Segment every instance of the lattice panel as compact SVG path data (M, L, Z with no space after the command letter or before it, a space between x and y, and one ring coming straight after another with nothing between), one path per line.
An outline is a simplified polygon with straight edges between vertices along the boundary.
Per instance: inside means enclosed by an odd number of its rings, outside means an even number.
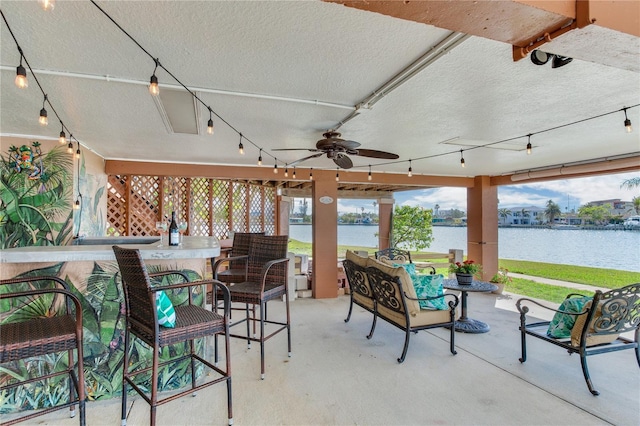
M229 230L229 219L230 191L231 183L227 181L222 181L214 180L213 183L211 212L213 212L212 228L212 235L220 239L227 238Z
M234 232L248 232L247 222L248 200L247 185L234 182L232 184L232 216L231 221Z
M131 176L131 181L129 201L130 218L129 231L129 235L133 236L156 235L155 223L158 216L158 203L160 184L160 178L151 176Z
M174 208L179 219L187 219L189 224L188 235L211 235L221 239L226 238L231 229L236 232L257 232L264 231L270 235L275 234L276 227L275 206L276 193L274 188L201 178L134 176L120 176L110 175L108 183L108 219L110 226L107 235L158 235L154 225L160 218L161 210L165 219L169 219ZM127 182L130 181L130 191L127 192ZM129 222L127 226L127 214Z
M190 184L191 191L190 202L190 207L191 211L189 217L189 221L187 235L210 236L211 212L209 197L209 192L210 180L203 178L193 178Z
M276 211L275 206L276 196L276 192L275 188L269 187L263 187L264 207L264 227L263 229L267 235L275 235L276 231Z
M250 193L249 200L249 232L259 232L263 230L264 218L264 213L263 206L264 202L263 197L262 188L251 184L248 188Z
M125 196L126 188L126 182L129 176L109 175L107 185L107 220L109 224L107 231L107 235L114 236L128 235L126 224L127 201Z

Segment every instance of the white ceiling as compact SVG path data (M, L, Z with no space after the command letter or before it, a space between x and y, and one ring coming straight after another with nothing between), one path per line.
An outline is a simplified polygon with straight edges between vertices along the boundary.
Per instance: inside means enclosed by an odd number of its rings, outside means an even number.
M214 116L215 135L206 135L207 108L196 102L200 135L170 133L147 86L154 62L89 1L58 1L52 13L41 10L36 1L2 1L1 8L37 77L65 125L82 144L105 158L213 164L255 165L259 152L252 142L262 149L264 162L272 166L274 154L282 166L312 153L305 151L272 152L272 148L313 148L324 131L338 127L344 138L360 142L363 148L397 152L401 160L379 167L385 161L352 156L356 169L405 173L411 160L414 174L458 176L497 175L582 161L628 155L640 152L640 106L627 111L636 129L629 135L624 130L622 112L551 131L546 130L640 103L640 75L636 72L579 59L557 69L532 64L528 58L514 63L510 44L470 36L362 114L339 126L357 105L395 75L450 35L449 30L319 1L221 1L97 2L108 14L229 125ZM20 57L6 25L2 21L0 60L1 69L0 130L4 136L22 135L35 139L56 138L62 127L49 107L49 127L39 127L37 119L44 98L30 72L28 89L20 90L12 83ZM559 49L586 50L586 41L572 34L571 43L558 41ZM157 70L162 93L179 86L164 70ZM516 141L463 152L467 167L460 168L460 149L516 138ZM321 156L299 166L334 169L333 161ZM244 135L245 156L238 155L239 132ZM534 149L530 156L524 151L529 133ZM615 37L608 36L607 43L616 44Z

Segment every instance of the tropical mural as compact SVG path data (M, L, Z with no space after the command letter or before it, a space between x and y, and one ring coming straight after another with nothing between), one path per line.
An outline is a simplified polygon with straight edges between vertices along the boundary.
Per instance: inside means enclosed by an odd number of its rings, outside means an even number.
M76 159L55 141L38 142L15 138L1 138L2 152L0 156L0 248L65 245L70 243L74 237L106 235L106 177L102 158L88 151ZM88 400L114 397L121 394L125 303L116 262L65 262L42 264L3 264L2 278L52 275L65 279L71 291L81 300L83 313L84 367ZM0 414L52 406L67 398L69 382L62 375L45 382L37 382L0 392ZM65 353L0 364L0 386L28 377L36 377L44 372L61 371L70 361ZM5 299L0 302L0 324L53 315L61 308L59 300L47 296L38 298ZM185 360L167 365L160 374L160 389L172 389L184 386L190 379L190 361ZM151 364L151 349L134 337L129 354L132 365L143 367ZM174 269L184 271L191 280L202 279L188 263L177 265L149 265L150 272ZM181 357L188 349L188 345L177 345L164 348L161 357L165 360ZM30 284L1 285L0 293L40 288L46 283L35 281ZM173 303L179 305L187 302L188 288L167 293ZM150 374L141 374L138 378L140 387L149 388ZM193 294L195 303L204 303L203 289L199 289ZM166 284L180 278L171 274L157 284ZM204 351L203 343L199 341L197 351ZM73 208L77 200L79 209Z
M64 277L70 289L80 300L83 312L84 368L88 401L120 396L122 387L122 365L124 353L124 324L125 308L122 287L116 262L92 262L92 269L85 282L75 274L66 274L66 264L61 262L44 267L27 271L16 276L35 277L49 275ZM43 382L37 382L22 386L0 393L0 415L16 411L54 406L69 397L69 381L63 376ZM0 386L4 386L15 380L41 375L45 372L62 371L69 362L64 352L59 354L32 358L28 360L5 363L0 366ZM0 305L0 325L14 321L53 315L61 306L51 297L43 297L36 299L4 299ZM170 390L186 386L190 381L191 362L188 358L169 364L160 370L159 389ZM148 346L134 337L130 346L129 359L132 366L143 368L151 365L152 353ZM190 347L186 343L162 348L161 360L176 359L188 353ZM189 288L167 292L173 304L178 306L188 302ZM44 282L33 281L31 288L26 283L0 287L0 292L27 290L44 286ZM201 286L191 290L194 303L204 304L204 291ZM150 389L150 372L137 376L137 384L144 389ZM183 278L169 274L154 284L165 285L178 282ZM150 265L149 273L172 269L176 266ZM190 280L200 280L201 276L193 270L182 268ZM199 340L195 349L202 354L204 350L204 340Z

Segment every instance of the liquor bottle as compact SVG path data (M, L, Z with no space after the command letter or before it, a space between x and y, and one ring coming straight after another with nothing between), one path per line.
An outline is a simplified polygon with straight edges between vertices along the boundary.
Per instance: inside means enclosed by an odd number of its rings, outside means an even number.
M175 211L173 211L171 220L169 228L169 246L178 246L179 244L179 231L176 220L176 215Z

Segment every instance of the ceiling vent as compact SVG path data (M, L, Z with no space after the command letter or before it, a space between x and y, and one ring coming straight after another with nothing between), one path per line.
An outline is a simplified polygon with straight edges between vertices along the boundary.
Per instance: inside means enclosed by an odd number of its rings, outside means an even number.
M152 97L160 114L162 120L166 128L168 133L194 134L195 135L199 134L198 121L199 123L196 105L196 101L192 94L184 90L172 90L163 87L158 96Z

